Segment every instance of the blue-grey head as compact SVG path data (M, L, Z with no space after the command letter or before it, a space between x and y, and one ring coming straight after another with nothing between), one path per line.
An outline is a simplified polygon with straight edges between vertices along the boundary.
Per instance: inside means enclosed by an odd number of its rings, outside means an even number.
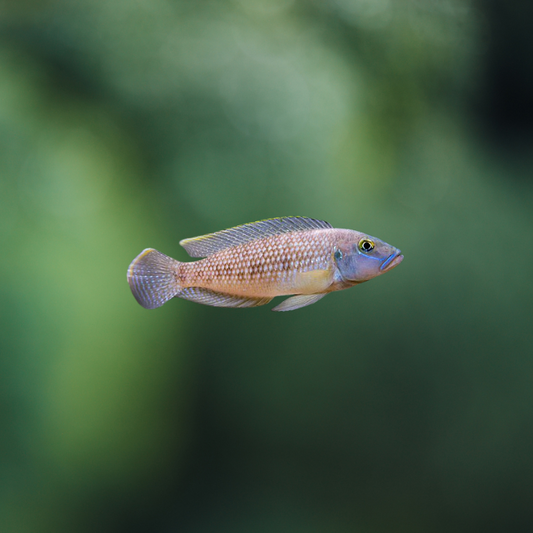
M342 232L333 252L333 256L341 278L344 282L358 283L366 281L391 270L404 260L400 250L372 236L352 230L341 230Z

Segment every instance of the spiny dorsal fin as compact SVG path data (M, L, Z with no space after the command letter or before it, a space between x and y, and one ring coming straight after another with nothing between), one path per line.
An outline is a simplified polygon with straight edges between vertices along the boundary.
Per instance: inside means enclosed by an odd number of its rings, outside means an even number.
M303 217L280 217L249 223L214 233L192 238L185 239L179 242L184 247L191 257L205 257L227 248L247 243L251 241L284 233L317 229L324 229L333 228L330 224L324 221Z
M260 306L269 303L272 299L271 297L261 298L253 298L241 296L234 296L229 294L221 293L208 289L196 287L188 287L179 292L178 296L181 298L205 305L220 307L224 307L243 308Z

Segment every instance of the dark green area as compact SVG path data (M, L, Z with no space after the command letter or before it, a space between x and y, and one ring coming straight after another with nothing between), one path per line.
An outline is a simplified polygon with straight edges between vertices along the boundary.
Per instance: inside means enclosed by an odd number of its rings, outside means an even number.
M0 531L7 533L45 532L336 533L533 531L533 275L533 105L531 3L463 0L238 0L228 1L26 0L0 3L0 457ZM178 240L263 218L287 215L308 216L372 234L402 249L405 261L390 274L292 313L274 314L267 309L216 309L177 299L152 312L135 303L126 282L127 265L143 248L153 247L180 260L188 259Z

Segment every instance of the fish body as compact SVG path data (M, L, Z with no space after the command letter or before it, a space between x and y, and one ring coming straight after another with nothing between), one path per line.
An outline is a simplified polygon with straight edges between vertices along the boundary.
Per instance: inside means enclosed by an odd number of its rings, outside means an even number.
M293 295L272 310L281 311L296 309L315 302L330 292L344 289L377 276L395 267L403 258L399 250L371 236L352 230L332 228L327 222L301 217L284 217L247 224L212 234L185 240L180 242L192 257L206 257L202 260L186 263L177 261L153 249L147 249L134 259L128 270L128 282L137 301L145 308L157 308L171 298L178 297L209 305L228 307L252 307L266 304L276 296Z

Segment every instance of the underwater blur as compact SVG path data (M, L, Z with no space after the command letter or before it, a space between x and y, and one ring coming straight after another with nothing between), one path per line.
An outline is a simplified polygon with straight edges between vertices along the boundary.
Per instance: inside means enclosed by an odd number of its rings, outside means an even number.
M528 246L533 225L533 3L490 0L241 0L188 2L184 0L0 0L0 242L4 251L0 269L0 531L7 533L163 532L218 533L281 532L332 533L533 531L530 496L533 492L533 247ZM179 240L256 220L295 214L326 220L340 228L356 228L397 246L405 257L400 269L293 313L271 313L267 306L248 311L195 305L176 299L150 312L137 305L124 276L130 260L150 245L183 262L189 259Z

